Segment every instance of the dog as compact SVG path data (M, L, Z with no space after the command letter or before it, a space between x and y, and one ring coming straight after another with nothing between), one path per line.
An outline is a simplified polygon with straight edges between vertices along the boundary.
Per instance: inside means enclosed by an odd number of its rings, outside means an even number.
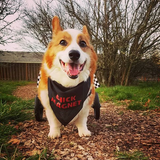
M82 31L75 29L67 29L63 30L60 24L60 19L56 16L54 16L52 22L52 39L48 46L43 58L42 64L40 69L41 75L41 80L39 84L38 91L38 97L45 110L47 119L50 127L48 137L52 138L61 137L60 129L61 125L66 125L69 123L74 123L78 129L78 133L80 137L85 136L91 136L91 132L87 129L87 118L89 114L89 110L92 105L94 101L95 95L95 88L93 82L94 78L94 74L96 70L97 55L90 41L90 37L86 26L83 26ZM64 121L67 119L67 122Z

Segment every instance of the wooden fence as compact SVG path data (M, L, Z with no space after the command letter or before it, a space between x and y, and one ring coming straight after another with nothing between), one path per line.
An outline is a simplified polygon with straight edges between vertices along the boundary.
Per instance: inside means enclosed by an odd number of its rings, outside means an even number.
M31 81L37 81L37 79L39 72L41 64L39 63L2 63L1 61L0 66L0 80L15 80L22 81L20 80Z

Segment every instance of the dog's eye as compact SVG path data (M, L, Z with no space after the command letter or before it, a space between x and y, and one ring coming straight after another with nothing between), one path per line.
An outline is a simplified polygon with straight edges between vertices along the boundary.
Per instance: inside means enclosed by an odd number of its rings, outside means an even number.
M61 40L60 43L60 45L65 46L67 46L67 44L66 40Z
M80 48L81 46L82 48L87 46L86 42L84 41L80 41L79 44Z

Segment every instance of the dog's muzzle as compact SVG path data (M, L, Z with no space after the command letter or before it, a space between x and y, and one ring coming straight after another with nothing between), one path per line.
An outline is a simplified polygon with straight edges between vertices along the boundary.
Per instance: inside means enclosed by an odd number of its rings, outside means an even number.
M71 79L76 79L81 71L82 71L85 65L86 61L82 64L80 64L78 60L79 60L80 56L80 52L76 50L71 50L69 53L69 57L72 62L70 63L62 62L64 61L60 60L60 65L61 63L62 68L67 74Z

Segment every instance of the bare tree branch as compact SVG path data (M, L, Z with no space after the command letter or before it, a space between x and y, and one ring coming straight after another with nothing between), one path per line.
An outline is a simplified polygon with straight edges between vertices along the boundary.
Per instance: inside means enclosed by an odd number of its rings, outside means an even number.
M13 35L14 34L13 31L11 33L10 27L13 23L21 18L21 16L19 12L20 8L22 5L22 4L21 0L1 0L0 3L0 44L2 44L2 45L6 43L9 43L15 41L15 39ZM11 16L15 15L16 13L16 16L10 20L6 19L10 16Z

